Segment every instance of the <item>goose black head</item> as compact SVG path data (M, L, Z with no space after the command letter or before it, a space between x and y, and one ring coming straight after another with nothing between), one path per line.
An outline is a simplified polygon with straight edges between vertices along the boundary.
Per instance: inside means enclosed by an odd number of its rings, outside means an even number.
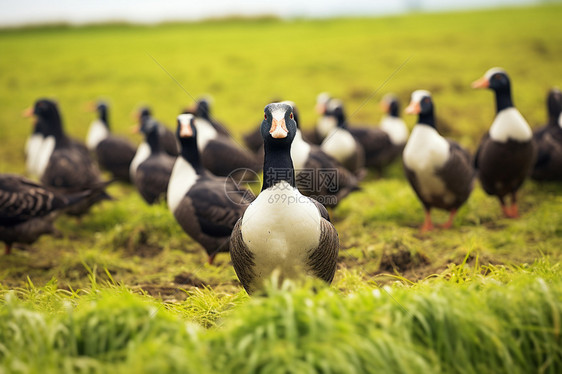
M55 101L48 99L40 99L35 102L33 110L33 115L35 115L37 119L36 124L40 126L42 133L46 136L54 135L58 142L65 141L66 137L63 130L62 121L58 107Z
M264 110L264 119L262 122L260 129L262 137L265 143L278 146L290 146L296 133L297 128L297 124L294 118L293 107L286 103L271 103L266 106Z
M328 103L325 114L327 116L333 116L337 122L337 126L343 128L347 127L346 118L344 107L342 101L338 99L331 99Z
M483 77L472 83L472 88L488 88L493 90L496 92L510 92L510 80L505 70L501 68L496 67L488 70Z
M393 117L399 117L399 102L397 97L393 94L386 94L381 101L380 105L383 112Z
M38 117L44 119L60 119L59 113L57 105L54 101L47 99L38 99L34 105L33 114Z
M434 114L434 106L432 98L430 92L425 90L417 90L412 93L410 103L404 111L408 114L417 114L419 118L418 119L418 123L428 125L435 127Z
M142 107L138 110L138 116L139 120L142 120L143 118L150 117L152 116L152 112L150 108L146 106Z
M108 115L109 105L104 101L99 100L96 104L96 110L99 118L107 127L108 123Z
M284 101L280 101L280 103L287 104L291 106L293 111L293 118L296 123L297 128L300 128L299 123L300 125L300 121L299 112L297 108L295 103L292 101L286 100Z
M182 144L184 139L191 139L194 141L196 140L197 132L195 125L195 116L192 114L180 114L177 118L177 124L176 135Z
M152 133L158 131L158 127L159 125L157 121L151 118L143 118L141 122L140 131L146 136L147 136Z
M211 114L211 100L208 98L200 98L195 105L194 114L198 117L204 118L206 119L210 118Z

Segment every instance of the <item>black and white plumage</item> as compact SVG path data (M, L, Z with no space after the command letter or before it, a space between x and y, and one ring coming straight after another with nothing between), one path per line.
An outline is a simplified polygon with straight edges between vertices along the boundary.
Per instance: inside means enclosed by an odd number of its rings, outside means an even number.
M330 283L335 273L339 244L338 234L330 222L326 209L316 201L301 194L295 184L295 176L291 154L291 144L297 132L297 125L294 120L291 106L283 103L274 103L266 106L261 131L265 146L264 175L262 190L255 201L251 203L233 230L230 243L233 266L240 281L249 294L262 290L265 281L275 272L282 279L312 276Z
M149 122L156 123L158 127L158 136L160 145L160 149L171 156L175 157L179 155L180 151L180 147L174 133L166 126L162 123L157 120L152 116L152 110L148 107L141 107L138 112L138 120L139 124L138 131L142 128L144 123Z
M450 212L449 220L443 225L444 229L451 227L455 214L460 207L468 198L473 188L475 173L469 152L459 146L456 142L442 137L438 132L435 126L434 109L433 99L428 91L420 90L413 92L411 102L405 112L419 115L418 121L413 130L403 151L403 164L406 176L425 209L425 221L421 229L425 231L433 229L430 213L432 208L444 209Z
M536 157L536 149L531 129L526 121L520 113L514 106L512 101L510 80L505 70L498 68L492 68L480 79L473 83L473 88L488 88L494 91L496 102L496 115L489 131L483 136L475 157L475 165L483 188L487 194L497 196L506 217L513 218L518 217L517 192L531 171ZM506 205L505 199L507 195L511 196L511 206Z
M213 175L203 167L200 157L197 142L198 131L195 125L195 117L191 114L180 114L178 118L177 135L181 145L181 153L174 164L167 192L167 201L169 209L185 232L204 247L209 257L209 263L212 263L217 253L230 251L230 236L236 222L242 215L250 202L254 200L254 195L249 191L239 187L230 178L218 177Z
M558 88L554 88L549 91L547 99L548 123L534 131L533 137L536 143L538 152L536 161L531 176L534 180L562 181L562 93Z
M40 162L41 147L44 139L44 132L42 120L36 117L33 123L33 130L26 142L24 151L26 158L26 170L27 174L33 177L39 178L39 170L38 170ZM29 108L23 116L30 117L33 115L33 108Z
M363 147L347 129L347 124L344 119L343 112L343 106L340 100L334 99L329 102L327 110L324 116L324 121L327 122L331 120L335 122L335 125L322 142L321 147L322 151L329 155L350 171L359 176L364 175L365 157L365 153Z
M136 153L136 147L127 139L122 137L118 137L111 134L108 113L109 109L107 103L99 101L96 105L96 110L98 114L98 118L91 123L86 140L86 145L91 152L95 153L98 163L102 169L109 171L116 179L130 183L130 165Z
M11 174L0 174L0 240L6 243L5 253L9 254L13 243L32 244L42 235L54 232L53 222L59 213L72 206L90 198L96 198L97 191L89 190L69 195L63 195L20 176Z
M35 169L42 184L53 189L62 194L68 194L88 190L98 191L97 198L88 199L67 209L66 213L79 216L87 212L94 203L111 198L103 191L107 183L102 180L97 164L93 161L87 149L82 143L67 136L64 131L59 111L55 102L47 99L39 99L35 104L33 111L44 137L37 156Z
M147 147L143 160L136 157L131 164L131 168L135 167L135 170L131 172L132 180L134 184L145 201L149 204L153 204L166 195L169 181L176 158L168 154L161 149L159 125L155 120L148 119L142 123L141 131L145 137L144 143L139 146L138 155L141 147ZM134 163L138 160L138 164Z

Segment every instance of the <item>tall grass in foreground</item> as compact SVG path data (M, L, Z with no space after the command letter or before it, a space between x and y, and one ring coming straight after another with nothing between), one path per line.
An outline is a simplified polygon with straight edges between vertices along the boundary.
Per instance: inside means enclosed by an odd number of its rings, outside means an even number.
M268 297L228 299L215 304L219 309L230 303L234 309L222 314L213 328L205 329L194 323L201 311L179 304L163 304L119 286L97 287L84 293L69 292L47 287L42 291L31 289L4 292L0 312L0 372L99 372L290 373L556 373L562 371L562 347L560 339L562 316L562 272L559 266L542 262L513 271L504 267L489 268L485 277L464 267L451 268L444 282L442 276L406 288L398 284L383 289L366 286L353 293L342 294L332 288L270 289ZM185 304L205 305L208 293L191 294Z

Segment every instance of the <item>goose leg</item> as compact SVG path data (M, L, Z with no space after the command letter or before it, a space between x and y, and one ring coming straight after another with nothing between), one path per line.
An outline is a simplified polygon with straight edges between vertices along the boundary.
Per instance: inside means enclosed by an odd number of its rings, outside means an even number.
M450 229L453 223L454 218L456 215L457 211L458 210L454 209L450 211L450 215L448 221L442 225L440 226L444 229Z
M516 192L513 192L512 195L512 202L510 208L510 218L517 218L519 217L517 201Z
M511 218L511 212L510 207L506 206L503 196L502 197L498 197L499 201L500 199L501 208L503 212L506 217Z
M425 220L423 226L421 227L421 231L422 233L433 230L434 228L431 218L430 211L429 209L425 211Z

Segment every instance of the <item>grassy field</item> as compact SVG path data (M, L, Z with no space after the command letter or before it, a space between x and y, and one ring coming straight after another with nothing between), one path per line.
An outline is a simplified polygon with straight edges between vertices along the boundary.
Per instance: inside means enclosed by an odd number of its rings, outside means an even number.
M518 373L534 372L557 373L562 367L560 328L562 317L562 185L527 181L521 191L521 220L502 219L498 203L477 187L450 230L420 235L423 211L396 162L381 180L371 176L332 213L341 241L340 260L333 287L313 292L311 286L270 291L270 297L250 300L237 281L228 254L218 255L214 266L206 265L204 251L180 229L164 204L148 207L130 185L113 184L109 192L117 198L98 207L80 221L63 216L56 224L60 234L0 258L0 373L7 372L274 372ZM376 19L343 19L318 21L232 20L147 27L116 25L75 28L55 27L0 31L0 172L24 173L23 143L32 129L29 120L21 118L21 112L41 96L57 98L68 134L84 139L93 115L84 110L87 102L103 96L112 104L111 118L114 131L140 143L140 137L129 134L132 113L140 104L151 104L156 117L171 126L179 110L204 93L214 95L214 116L225 122L236 138L260 122L263 108L273 96L293 100L299 107L304 127L311 127L316 118L313 110L316 94L325 90L344 100L352 123L377 123L381 113L377 103L386 92L395 92L405 105L413 89L428 89L434 94L439 130L473 150L495 116L492 92L472 91L470 84L492 66L503 66L511 76L515 104L533 127L546 122L545 94L550 87L562 84L559 62L562 58L561 5L543 7L391 17ZM446 213L435 212L435 221L445 221Z

